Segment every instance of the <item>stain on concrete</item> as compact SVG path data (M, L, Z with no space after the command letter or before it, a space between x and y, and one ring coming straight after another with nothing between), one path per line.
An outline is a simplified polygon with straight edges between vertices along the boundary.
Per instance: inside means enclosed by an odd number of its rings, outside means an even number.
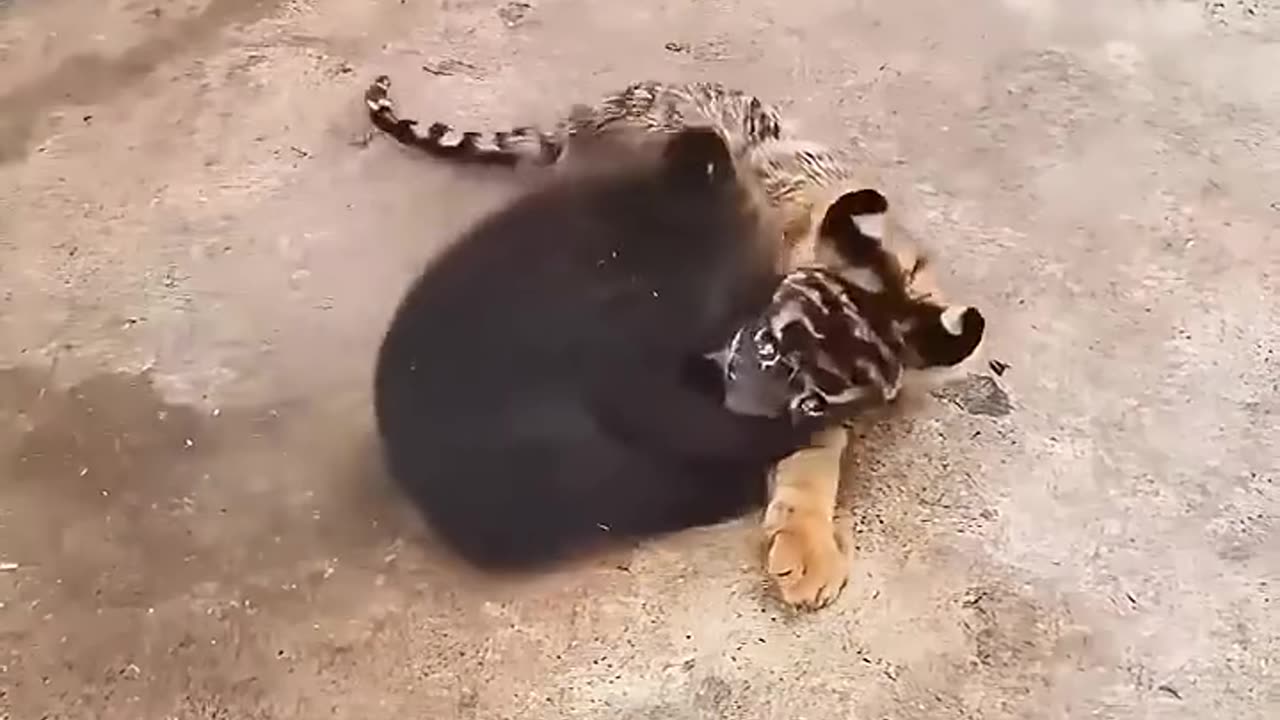
M971 374L964 379L948 385L933 392L934 397L947 401L967 413L980 416L1000 417L1010 414L1013 408L1012 403L1007 393L993 377L983 374Z
M118 374L95 376L68 388L56 387L48 369L17 368L0 371L0 555L17 567L0 578L0 635L7 639L0 657L17 717L47 717L48 708L89 708L89 687L103 699L143 698L155 713L175 702L181 717L220 717L213 709L223 694L231 693L238 708L269 685L267 678L239 676L230 669L251 656L266 664L277 656L268 631L251 640L260 622L316 603L333 573L353 574L342 560L374 554L394 541L388 496L381 496L378 464L362 442L338 442L299 456L283 448L298 421L291 410L256 408L212 412L164 403L146 375ZM135 717L169 716L139 712Z
M735 692L733 686L725 679L717 675L708 675L700 681L694 694L694 707L698 709L703 716L710 718L722 718L742 708L735 701Z

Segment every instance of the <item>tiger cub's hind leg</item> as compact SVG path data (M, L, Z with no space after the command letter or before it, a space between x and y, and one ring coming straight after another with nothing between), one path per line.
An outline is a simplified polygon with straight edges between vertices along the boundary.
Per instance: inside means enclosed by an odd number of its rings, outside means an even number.
M391 81L387 75L377 76L365 92L365 100L371 122L379 129L397 140L401 144L419 149L436 158L462 164L514 167L526 164L541 166L551 165L557 162L564 150L564 144L556 133L544 132L531 127L522 127L504 132L493 132L486 138L484 133L470 131L460 132L441 122L433 122L424 134L417 129L418 120L398 117L390 93Z
M768 545L767 569L785 604L802 609L818 609L832 602L844 589L848 575L848 558L844 544L836 534L835 513L842 455L847 442L847 432L842 426L821 433L817 445L796 452L776 465L774 488L764 516L763 527Z

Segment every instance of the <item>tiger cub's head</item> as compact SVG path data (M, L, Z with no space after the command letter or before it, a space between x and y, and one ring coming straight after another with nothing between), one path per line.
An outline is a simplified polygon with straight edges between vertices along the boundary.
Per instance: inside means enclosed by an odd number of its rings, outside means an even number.
M864 188L841 192L813 217L813 264L835 271L845 280L897 307L923 309L939 317L932 330L941 333L932 339L936 353L925 348L921 357L936 358L939 362L925 364L925 369L914 368L907 375L905 385L916 391L928 390L976 370L981 364L985 334L980 334L977 347L952 346L952 335L962 332L966 316L964 305L956 305L944 295L938 285L930 255L893 220L888 201L876 190ZM942 363L946 355L962 351L964 355Z
M740 328L718 358L723 373L726 407L737 413L777 417L786 414L796 423L845 420L862 410L895 400L905 381L914 373L953 367L970 357L980 345L985 331L985 317L973 307L948 307L925 301L906 301L871 292L827 268L811 267L796 270L783 278L766 309L754 320Z
M844 193L828 205L816 225L813 254L807 263L783 277L765 311L739 330L718 358L724 375L726 407L740 413L775 416L787 413L796 421L846 418L865 408L894 401L906 385L928 388L971 368L985 339L986 319L976 308L944 303L933 285L923 257L886 246L884 235L889 204L882 194L869 188Z

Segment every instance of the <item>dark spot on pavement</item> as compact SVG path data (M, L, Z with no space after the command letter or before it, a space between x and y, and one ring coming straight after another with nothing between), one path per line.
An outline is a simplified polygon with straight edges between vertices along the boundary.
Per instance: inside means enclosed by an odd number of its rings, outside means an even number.
M952 404L971 415L998 417L1010 414L1012 410L1012 405L1009 397L992 376L972 374L965 379L934 391L935 396Z

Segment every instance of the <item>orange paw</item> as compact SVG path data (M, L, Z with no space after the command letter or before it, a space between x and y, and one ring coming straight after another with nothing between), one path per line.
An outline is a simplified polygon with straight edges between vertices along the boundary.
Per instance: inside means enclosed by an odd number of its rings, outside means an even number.
M819 513L800 512L785 502L775 499L766 510L765 527L769 542L767 569L786 605L805 610L816 610L829 604L837 598L846 585L848 577L848 559L838 540L833 520Z

